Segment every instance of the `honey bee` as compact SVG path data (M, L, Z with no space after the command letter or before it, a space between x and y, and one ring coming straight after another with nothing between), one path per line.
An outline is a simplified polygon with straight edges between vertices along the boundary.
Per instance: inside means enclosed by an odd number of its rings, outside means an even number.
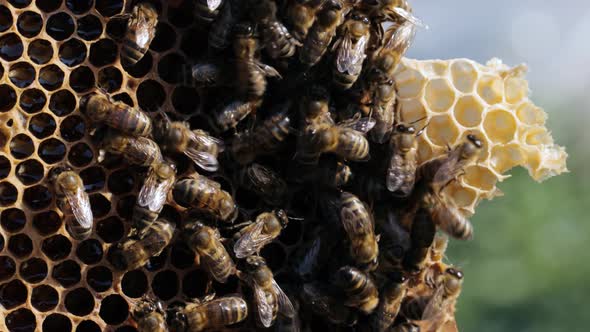
M422 331L437 331L444 325L449 324L454 324L454 319L452 316L452 308L462 289L463 277L463 273L459 270L453 267L448 267L440 277L439 284L424 309L422 316L422 320L416 323L420 325Z
M128 238L123 242L111 247L108 255L110 263L118 270L127 271L136 269L146 264L151 257L159 255L162 251L170 242L173 236L175 229L175 224L164 219L158 219L147 227L142 233L142 238L132 237Z
M436 227L427 210L421 208L417 212L413 221L410 232L411 246L410 248L404 257L403 262L404 268L412 273L417 273L423 270L426 266L429 249L434 239Z
M317 119L326 117L329 113L329 94L327 90L323 87L313 85L315 86L310 87L308 92L304 95L300 104L300 112L305 118L306 123L312 123Z
M124 38L120 56L121 60L121 64L125 67L129 67L134 65L143 58L156 34L156 27L158 23L158 13L154 6L148 2L141 2L133 7L128 23L126 32Z
M421 129L417 134L414 126L407 126L403 124L398 124L391 138L389 143L391 151L391 155L386 175L386 182L387 188L394 196L401 197L406 197L410 195L414 187L416 175L417 163L417 155L418 143L416 138L422 133Z
M368 87L361 94L361 108L366 114L370 114L372 118L374 118L376 123L374 128L369 132L369 136L372 141L381 144L390 139L391 134L395 117L396 88L393 79L381 82L374 82L368 81Z
M71 236L78 240L82 240L88 238L91 233L93 225L93 216L88 195L85 191L83 181L77 173L69 169L63 168L54 168L50 174L50 178L54 185L57 205L62 212L67 215L71 215L67 220L67 229Z
M342 192L341 197L340 216L342 224L349 238L351 255L354 261L358 264L371 270L375 268L377 264L377 260L379 252L378 239L374 232L374 223L373 216L364 203L353 194L346 192Z
M134 136L142 136L146 137L152 134L152 122L150 117L144 112L137 108L130 107L122 102L117 102L113 100L105 93L91 93L83 98L81 102L81 111L93 122L103 123L110 127L118 130L126 134Z
M371 318L372 329L373 331L384 332L389 330L390 326L392 326L399 312L403 300L407 291L407 281L403 276L398 280L388 282L381 294L378 307Z
M146 297L136 303L131 315L137 324L137 332L168 332L168 328L166 322L166 315L161 302L152 300Z
M164 151L171 151L175 153L182 153L187 156L198 166L207 171L212 172L216 171L219 166L217 158L219 153L223 151L224 147L223 141L211 136L205 131L198 129L191 131L187 123L176 121L172 122L164 115L162 119L155 124L154 131L154 137L160 144Z
M298 176L303 182L330 188L339 188L348 184L353 176L350 167L343 162L335 159L336 158L322 158L319 162L318 166L306 167L301 167L307 165L295 165L298 169Z
M316 15L326 0L290 0L287 9L287 17L291 24L292 28L292 35L300 41L304 41L311 27L316 19Z
M134 207L132 220L134 226L137 230L141 230L148 226L157 219L166 201L167 196L174 183L176 171L174 164L166 162L157 162L152 164L142 187L138 195L137 201Z
M334 284L344 292L346 299L344 303L345 305L357 308L365 314L370 314L376 309L379 303L379 295L377 287L369 275L353 267L348 266L344 266L337 271L334 277Z
M334 66L332 71L333 75L333 83L339 88L343 90L348 90L357 80L362 70L368 44L371 36L370 29L370 23L369 18L359 13L353 12L343 25L343 32L342 36L334 45L333 49L336 50L336 57Z
M415 36L416 30L416 25L411 22L405 22L400 25L393 25L386 30L384 37L385 44L383 46L371 60L369 67L369 72L368 77L370 81L379 83L380 82L386 82L393 79L393 74L402 57L410 46Z
M244 101L233 101L222 109L221 111L217 113L216 118L215 118L217 127L220 132L223 132L236 127L240 122L257 109L259 105L259 101L242 102Z
M136 137L119 134L113 134L108 138L105 146L105 150L111 153L123 156L129 163L144 166L149 166L157 162L161 162L163 159L158 144L152 140L144 137Z
M448 238L445 234L441 233L437 233L435 236L431 249L430 254L430 258L432 262L440 262L444 257L444 255L448 245Z
M225 1L223 0L195 0L195 17L199 20L205 23L211 23L216 19L219 14L220 7L222 6Z
M234 245L233 249L237 258L242 258L256 254L266 245L278 237L283 229L287 226L289 220L285 211L283 210L276 210L272 212L265 212L258 215L255 222L239 231L236 237L238 238Z
M275 280L271 271L262 257L258 256L248 256L245 261L245 268L243 273L239 271L238 276L248 284L253 290L257 314L260 323L267 328L273 325L278 313L290 318L294 317L295 311L291 301L283 291Z
M259 23L266 51L270 57L274 59L281 58L288 58L294 55L297 46L301 46L301 43L293 37L284 25L276 19L277 6L276 3L270 0L250 0L250 15L252 20Z
M324 318L334 324L351 326L357 323L358 315L354 312L352 308L343 305L336 295L330 293L327 285L320 284L319 282L305 283L302 290L303 294L301 297L304 302L312 309L310 310L320 317Z
M216 19L214 21L209 30L208 37L208 45L213 50L225 50L231 43L231 32L238 19L240 8L240 1L226 1L220 9L214 11ZM197 4L196 9L200 8ZM202 9L201 12L205 12Z
M380 0L376 1L367 1L363 2L365 11L370 13L370 15L379 21L389 20L399 24L400 22L409 21L416 25L424 26L424 24L417 18L412 15L412 8L407 0Z
M242 176L241 184L259 196L268 204L274 206L278 206L285 200L288 190L287 183L272 169L256 163L253 163L244 169Z
M402 262L405 255L411 245L410 233L400 225L393 211L389 210L385 219L377 218L379 228L381 232L380 235L380 249L379 270L398 270L402 269Z
M473 238L473 227L471 223L462 213L458 208L444 198L438 195L430 193L425 196L424 203L430 212L431 217L435 224L439 226L444 232L453 237L458 239L467 240Z
M221 66L217 64L211 63L196 63L192 68L192 76L194 80L199 86L206 87L229 86L231 79L229 73Z
M231 195L222 189L220 184L201 175L195 174L194 178L189 178L178 180L174 186L172 191L174 200L179 204L186 207L193 207L210 214L222 221L232 223L237 214L237 207Z
M241 296L227 296L218 298L202 303L193 303L187 304L184 308L176 307L172 310L172 320L171 325L176 332L192 332L223 328L224 326L234 324L243 321L248 316L248 307L246 302Z
M228 277L232 275L236 272L235 264L227 251L221 241L221 236L218 230L204 225L198 221L187 224L184 229L184 235L189 246L195 253L199 255L201 263L203 264L206 271L217 281L221 283L225 283Z

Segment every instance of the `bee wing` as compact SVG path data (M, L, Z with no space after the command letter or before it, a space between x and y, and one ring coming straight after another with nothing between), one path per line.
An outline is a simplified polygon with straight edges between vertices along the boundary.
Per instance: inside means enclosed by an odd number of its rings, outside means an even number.
M225 148L225 144L223 140L213 137L209 135L199 135L193 131L192 130L190 139L201 145L207 146L216 145L219 151L220 152L224 151Z
M425 308L422 315L422 320L428 320L435 321L441 313L444 308L444 288L442 285L437 287Z
M78 223L84 228L91 228L93 224L93 216L88 196L84 190L82 186L81 186L73 193L69 191L64 191L67 200L71 208L73 214Z
M215 11L221 5L222 1L223 0L207 0L207 5L210 11Z
M279 308L279 312L286 316L290 318L294 317L295 313L295 310L290 300L280 287L277 282L273 279L272 282L273 289L274 289L277 296Z
M243 258L253 254L263 247L263 246L272 241L272 236L267 234L261 234L264 226L264 222L257 222L243 235L237 240L234 246L234 251L237 258Z
M459 149L454 149L456 150L451 151L434 175L431 185L439 188L439 189L450 181L454 179L461 173L461 169L459 161L460 155Z
M165 203L167 195L173 183L174 178L159 182L154 172L150 168L150 172L143 185L138 195L137 204L142 207L147 207L151 211L159 211Z
M257 63L255 63L259 70L263 72L267 77L275 77L281 79L282 77L280 73L273 67L265 64L258 61L255 62Z
M219 165L218 161L215 156L209 153L201 151L198 151L193 148L189 148L185 150L184 154L190 158L193 162L203 169L210 172L214 172L218 170Z
M265 292L256 282L252 282L253 284L254 295L256 303L257 310L259 318L264 327L270 327L273 322L273 311L272 306L268 303Z
M387 42L384 47L386 49L395 50L401 54L405 53L405 52L413 40L415 36L416 32L416 26L410 22L406 22L401 25L392 25L385 33L385 39Z
M428 27L424 22L413 15L413 14L406 10L400 7L396 7L393 11L394 13L403 18L407 21L413 24L413 25L428 29Z
M148 19L147 14L143 10L138 10L136 19L132 18L129 22L129 27L128 31L135 31L135 41L137 45L142 48L147 48L155 36L156 31L155 26L157 23L157 19L155 23Z
M368 44L369 36L363 36L354 44L349 33L346 33L341 43L336 61L338 71L343 73L348 72L346 73L357 75L362 69L362 64L365 57L365 50Z
M350 128L354 130L358 131L362 133L366 133L372 129L376 123L376 119L367 117L361 118L360 113L356 113L351 119L343 121L338 124L341 127Z

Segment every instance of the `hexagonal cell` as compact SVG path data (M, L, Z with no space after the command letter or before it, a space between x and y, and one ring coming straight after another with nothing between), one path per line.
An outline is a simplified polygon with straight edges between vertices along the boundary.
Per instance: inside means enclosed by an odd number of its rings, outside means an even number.
M38 13L31 11L25 11L18 16L17 23L17 28L20 33L25 37L30 38L34 37L39 34L43 26L43 21L41 17Z
M17 34L13 33L7 33L0 37L0 58L1 58L7 61L13 61L18 59L22 56L23 50L23 44L21 38Z
M462 92L467 93L473 91L476 82L478 77L478 73L473 64L466 60L458 60L453 62L451 66L451 70L452 82L456 89Z
M18 192L16 188L12 183L8 182L0 182L0 206L8 206L14 204L16 201L18 196Z
M118 195L129 192L133 190L135 182L135 178L132 171L128 169L119 169L121 170L114 171L109 177L108 181L108 185L109 191L114 194Z
M116 43L111 39L106 38L98 41L92 44L90 48L90 54L89 59L92 64L96 67L100 67L111 64L117 59L118 52L118 48Z
M160 110L166 99L166 93L164 89L161 84L154 80L145 80L138 86L137 90L136 95L140 108L145 111L151 112Z
M475 97L476 96L468 95L460 98L454 108L454 112L455 118L462 126L467 127L474 127L480 124L482 120L482 115L484 108L482 102Z
M71 242L64 235L58 234L51 237L47 238L43 240L41 248L43 253L51 260L56 261L66 258L69 254L71 250Z
M94 1L92 0L66 0L66 7L70 10L75 14L78 15L83 14L90 10L92 7Z
M53 164L58 162L64 159L66 152L66 147L64 143L59 140L55 138L49 138L40 143L38 151L38 154L41 159L48 164Z
M87 53L86 45L81 41L75 38L72 38L60 45L59 50L59 57L60 61L69 67L73 67L78 65L85 61Z
M504 82L505 88L505 95L507 103L515 104L519 102L527 97L529 92L528 81L520 77L507 77Z
M31 301L32 306L36 309L42 312L46 312L55 308L59 302L59 295L57 291L52 287L48 285L39 285L32 290Z
M76 251L76 256L84 263L88 265L96 264L102 259L103 253L102 245L98 240L94 239L87 239L80 243Z
M44 175L44 168L42 164L38 160L34 159L29 159L18 164L16 168L15 174L21 183L25 185L31 185L36 183L43 179Z
M94 15L87 15L77 19L77 28L76 32L81 38L87 41L95 40L101 35L103 27L102 28L102 23L99 18Z
M123 237L124 233L124 227L123 223L120 218L115 216L111 216L98 222L96 226L96 232L103 241L107 243L112 243L118 241Z
M87 168L80 172L80 176L84 183L84 187L86 192L91 192L102 189L104 187L105 181L106 176L104 170L99 166L94 166Z
M420 100L416 99L413 99L408 101L404 100L400 101L399 116L400 121L406 123L410 123L426 117L427 117L427 112Z
M99 218L103 217L109 213L111 207L111 203L110 202L107 198L100 194L93 194L89 196L90 203L94 218Z
M176 7L172 7L172 6L168 8L168 21L178 28L182 28L187 27L193 23L194 17L194 5L193 1L183 1L180 5Z
M425 88L425 99L429 107L429 109L435 112L444 112L448 110L453 104L455 100L455 91L447 80L442 78L440 79L435 79L428 82Z
M24 88L30 85L35 79L36 74L33 66L26 62L19 62L10 66L8 76L11 82L16 86L20 88Z
M157 52L162 52L166 51L170 49L175 45L176 39L176 33L173 27L168 24L164 22L158 22L156 29L156 33L154 38L149 47L153 50Z
M49 104L49 108L55 115L60 116L64 116L69 114L74 111L77 103L75 97L70 91L66 90L61 90L56 92L51 95Z
M166 247L160 254L160 255L149 258L151 259L146 263L145 268L147 271L152 272L157 271L163 268L166 263L167 255L168 257L168 251Z
M28 129L35 137L39 139L43 139L53 134L56 128L56 122L54 118L50 114L46 113L42 113L34 116L29 120L29 124Z
M479 96L489 104L491 105L502 102L503 98L504 90L504 83L500 77L486 75L481 77L478 83L478 87L477 89Z
M44 67L40 69L38 80L42 87L49 91L53 91L61 87L63 83L64 77L64 73L57 65L52 64Z
M17 98L16 93L14 89L8 85L4 84L0 85L0 112L6 112L12 110L12 109L16 103Z
M179 285L179 281L177 276L175 272L171 270L166 270L157 273L154 277L151 285L153 293L159 298L164 301L172 299L178 292Z
M60 314L54 313L46 317L43 322L42 327L43 332L59 331L62 332L71 332L72 328L72 324L70 320L67 316Z
M61 5L63 0L35 0L35 3L38 8L47 13L52 12L58 9Z
M26 222L26 216L23 210L16 208L9 208L0 212L0 223L3 229L10 233L14 233L20 231L25 226Z
M447 61L441 60L432 60L434 61L429 61L423 64L421 68L425 75L429 77L436 76L446 76L448 71L448 66Z
M25 134L18 134L12 138L9 145L10 151L13 157L19 159L23 159L29 157L34 151L34 147L33 142L31 138Z
M73 116L69 116L62 121L60 125L60 133L62 138L69 142L74 142L79 140L83 138L85 134L86 126L84 119L80 116L76 115L71 115Z
M22 92L19 98L19 105L22 110L29 114L33 114L38 112L42 110L45 105L47 101L47 97L46 97L45 93L40 90L35 88L31 88L26 90Z
M106 324L113 325L117 325L123 323L127 318L129 310L129 306L125 299L119 295L115 294L108 296L101 301L99 315Z
M547 118L547 115L544 110L530 102L525 102L517 108L516 113L517 117L522 123L530 125L536 125L543 126Z
M72 71L70 74L69 83L72 89L77 92L80 93L86 92L95 86L95 79L94 74L90 68L86 66L80 66Z
M140 269L139 269L126 272L121 281L121 288L124 294L129 297L134 298L138 298L144 295L147 290L148 286L148 280L146 274ZM191 280L191 283L196 283L196 280Z
M521 141L524 141L526 144L534 146L544 144L552 144L553 140L551 136L546 127L542 126L536 126L534 127L528 128L524 130Z
M12 277L16 271L16 264L12 257L6 256L0 256L0 281L3 281L8 279Z
M517 125L515 117L512 113L502 109L495 109L487 112L483 123L483 127L486 134L493 142L500 143L507 143L514 139L516 133Z
M73 20L71 16L64 12L60 12L50 16L47 20L46 27L46 31L49 36L58 41L63 41L71 36L75 29L75 25Z
M107 17L113 16L120 13L122 10L124 5L124 1L122 0L96 0L95 7L95 8L102 16Z
M86 143L80 142L71 147L68 156L68 160L73 166L78 167L83 167L89 164L93 160L94 154L92 150Z
M153 63L153 58L149 50L136 64L130 67L123 67L126 72L133 77L137 78L141 78L147 75L151 71Z
M0 155L0 180L6 178L10 172L12 167L11 168L11 163L9 159L6 156Z
M11 27L13 23L13 18L12 13L11 13L9 8L3 5L0 5L0 32L4 32L5 31Z
M58 264L53 267L51 276L61 285L66 288L70 287L76 284L80 281L81 277L80 270L80 266L75 261L71 260L67 260Z
M123 81L123 76L119 69L115 67L108 67L101 69L98 73L98 86L110 93L114 92L120 89Z
M459 183L455 181L448 185L443 191L443 195L450 198L455 205L460 208L464 208L472 206L472 205L477 198L477 194L476 191L470 188L462 187Z
M9 310L17 307L21 305L26 301L28 293L27 289L23 282L19 280L13 280L0 286L0 305L2 305L4 310Z
M55 233L62 226L62 221L57 212L51 210L49 211L42 212L34 215L32 223L36 231L41 235L49 235Z
M448 145L453 146L455 143L460 133L459 129L450 115L446 114L432 117L429 121L429 124L426 129L425 133L433 144L443 147Z
M482 189L486 191L492 190L495 186L498 180L497 176L489 169L486 167L473 165L466 168L464 176L465 182L471 186Z
M208 274L205 271L197 269L189 272L183 277L182 282L182 291L184 295L190 298L197 298L205 296L208 290L209 278Z
M11 254L15 257L20 258L24 258L31 254L33 248L33 244L31 239L25 234L22 233L11 236L8 240L7 248Z
M97 292L104 292L110 289L112 285L113 281L113 276L111 271L107 267L101 266L97 266L89 269L86 276L86 280L88 284L91 288Z
M48 270L47 265L43 259L34 257L22 263L19 269L19 273L22 279L29 283L37 283L42 281L46 278Z
M9 3L16 8L17 8L21 9L26 7L33 1L31 0L8 0Z
M196 59L202 57L207 51L204 47L200 47L200 45L204 45L208 43L208 34L202 34L202 27L196 26L188 29L184 31L181 36L180 48L187 57L191 59Z
M92 312L94 308L94 298L90 292L85 288L78 288L66 294L64 302L67 311L77 316L85 316Z
M185 82L189 82L189 79L192 74L186 61L184 57L179 54L175 53L170 53L165 56L159 61L158 66L158 73L161 79L168 83L173 84L177 84Z
M401 98L412 98L418 96L421 92L426 82L425 77L418 71L413 69L407 68L407 69L399 73L395 76L395 80L397 89L398 96Z
M124 103L129 106L133 107L134 105L134 103L130 95L125 92L123 92L112 96L113 100L116 101L120 101Z
M28 48L27 53L29 57L34 63L39 64L46 64L53 57L54 51L52 45L49 41L42 39L35 39L29 44Z
M84 320L86 321L82 321L78 326L77 325L76 332L101 332L101 328L98 325L98 324L93 321L89 320Z
M29 309L21 308L6 315L5 320L6 326L10 332L34 332L37 326L36 319L35 315Z

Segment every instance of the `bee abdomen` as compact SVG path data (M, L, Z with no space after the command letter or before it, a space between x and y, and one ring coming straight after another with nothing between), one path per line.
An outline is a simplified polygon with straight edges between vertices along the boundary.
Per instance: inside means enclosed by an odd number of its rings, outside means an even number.
M86 239L90 236L92 231L92 227L87 228L83 227L79 224L77 222L74 217L70 217L66 225L67 226L66 228L71 236L75 239L79 241L85 240Z
M340 71L336 70L333 73L333 82L339 89L343 90L347 90L351 88L358 78L358 76L356 75L351 75L339 72Z
M132 40L126 38L123 43L121 54L121 61L123 66L129 67L134 65L141 60L148 50L148 49L140 46ZM136 31L129 31L128 33L136 34Z
M153 223L157 219L159 215L159 211L150 211L148 208L142 207L136 204L134 207L133 212L132 222L135 228L139 230L143 229L147 227Z

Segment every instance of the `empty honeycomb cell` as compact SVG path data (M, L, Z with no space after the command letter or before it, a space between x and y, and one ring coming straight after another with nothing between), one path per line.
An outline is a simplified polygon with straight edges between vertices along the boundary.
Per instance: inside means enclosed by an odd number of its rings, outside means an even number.
M397 85L397 93L400 98L410 98L418 96L421 92L426 82L425 77L418 71L411 69L406 69L396 75L396 79Z
M107 198L100 194L93 194L89 196L89 197L93 215L95 218L99 218L103 217L109 213L111 207L111 203L110 202Z
M57 212L52 210L48 210L50 211L41 212L34 215L32 222L34 228L39 234L44 236L54 234L62 226L62 221Z
M61 6L62 0L35 0L36 4L37 7L43 11L48 13L56 10Z
M18 16L17 23L17 28L20 34L27 38L31 38L37 36L41 30L43 26L43 21L41 17L38 13L31 11L25 11Z
M120 13L122 10L124 6L124 1L122 0L96 0L95 7L95 8L102 16L107 17L113 16Z
M97 223L96 228L96 233L104 242L109 243L113 243L119 241L123 237L124 233L124 227L123 223L120 218L115 216L111 216L102 220Z
M194 5L193 1L184 1L177 7L172 7L172 6L168 8L168 21L178 28L183 28L187 27L193 23L194 15Z
M8 182L0 182L0 206L7 206L11 205L15 203L18 196L18 192L16 188L12 183Z
M190 72L191 72L188 65L185 60L180 54L174 53L170 53L163 57L158 64L158 73L161 79L171 84L176 84L185 82L189 82Z
M49 41L42 39L34 39L28 46L27 54L32 61L37 64L46 64L53 57L54 51L52 45Z
M111 39L106 38L98 41L92 44L90 48L89 61L96 67L100 67L108 65L113 63L117 58L118 52L118 48L116 43Z
M42 281L46 278L48 271L47 265L44 260L40 258L34 257L24 262L20 265L19 270L20 277L28 283L38 283Z
M18 164L15 173L20 182L26 185L30 185L34 184L38 182L43 178L44 174L44 169L42 164L38 160L34 159L29 159Z
M514 139L517 127L517 124L514 115L507 111L502 109L495 109L487 112L483 124L484 129L487 135L493 142L500 143L507 143Z
M540 125L540 126L544 125L547 118L547 114L540 108L529 102L525 102L517 108L516 113L518 118L522 123L530 125Z
M474 187L482 189L488 191L492 190L495 186L498 179L496 175L491 171L487 168L482 166L470 166L465 169L464 179L466 183Z
M20 88L24 88L30 85L35 79L35 74L36 76L35 70L32 65L26 62L20 62L10 66L8 76L11 82L16 86Z
M87 168L80 172L80 176L84 183L84 187L86 192L91 192L99 190L103 188L105 183L105 178L106 176L102 167L96 166L91 167Z
M25 225L27 220L24 211L20 209L16 208L9 208L0 212L0 223L3 229L9 232L14 233L20 231Z
M234 294L238 293L240 282L239 278L235 275L233 275L228 278L226 282L222 284L215 281L213 281L213 287L215 291L219 296L226 295Z
M13 6L17 8L24 8L28 6L32 1L33 0L8 0L9 3Z
M453 120L451 116L446 114L432 117L429 121L429 124L426 129L426 133L431 142L436 145L443 147L448 146L446 145L452 146L454 145L460 133L459 129Z
M78 167L83 167L88 165L92 161L94 154L91 148L85 143L81 142L77 143L70 148L68 155L68 160L73 166Z
M153 62L153 58L149 50L136 64L130 67L123 67L126 72L133 77L137 78L141 78L147 75L152 69Z
M66 332L72 332L72 324L69 318L64 315L55 313L46 317L43 322L42 327L42 332L51 332L55 331Z
M94 74L90 68L85 66L80 66L72 71L70 74L69 83L73 90L79 93L87 92L90 89L95 87L95 79Z
M13 309L21 305L26 301L28 293L27 289L23 282L19 280L13 280L0 286L0 305L2 305L5 310Z
M3 155L0 155L0 180L6 178L10 172L11 168L10 160Z
M553 142L552 138L550 134L545 127L539 126L528 128L523 133L524 142L529 145L536 146L546 144L552 144Z
M134 106L134 103L130 95L125 92L124 92L112 96L113 100L116 101L120 101L132 107Z
M156 28L156 33L154 38L150 45L150 49L158 52L162 52L166 51L170 49L175 45L176 39L176 33L173 27L168 24L164 22L159 22ZM193 43L195 42L193 39Z
M140 108L145 111L152 112L159 111L164 103L166 99L166 93L164 89L161 84L154 80L145 80L138 86L136 94L138 102Z
M77 289L70 291L65 297L64 303L67 311L77 316L85 316L92 312L95 305L94 298L90 292L85 288L77 288Z
M478 77L478 73L474 66L471 62L466 60L460 59L461 60L454 61L451 66L451 71L452 81L455 88L460 91L466 93L472 92Z
M98 240L94 239L87 239L79 244L76 252L76 256L84 263L88 265L96 264L102 259L103 253L102 245Z
M123 323L127 318L129 310L129 306L125 299L119 295L115 294L112 294L103 299L100 304L100 308L99 315L106 324L113 325L117 325Z
M120 19L119 17L115 17L111 19L109 19L106 23L106 27L105 31L108 36L116 40L121 40L124 36L127 29L127 20L123 19Z
M504 90L504 82L499 77L486 75L486 76L481 77L478 83L478 87L477 91L481 98L491 105L502 102Z
M10 151L13 157L19 159L23 159L29 157L34 151L34 146L33 142L31 138L25 134L18 134L12 138L9 145Z
M10 257L8 256L0 256L0 281L2 281L6 280L10 278L15 274L16 270L16 264L14 260Z
M194 264L195 256L194 252L183 242L178 242L173 245L171 250L170 261L173 266L179 269L184 269L189 267Z
M183 295L189 298L200 298L206 295L208 290L207 287L209 280L208 274L204 270L197 269L187 273L183 278L182 283L182 291Z
M56 122L54 118L50 114L46 113L42 113L34 116L29 120L29 125L28 129L35 137L39 139L43 139L53 134L56 128Z
M21 308L6 315L5 320L6 326L9 332L34 332L37 325L36 321L35 316L29 309Z
M85 134L86 130L86 125L84 119L80 116L76 115L72 115L67 117L61 122L60 127L60 133L62 138L69 142L74 142L79 140L83 138Z
M276 271L283 267L287 255L284 248L279 243L274 242L267 245L261 250L260 255L265 258L267 264L271 270Z
M450 197L454 205L460 208L468 209L469 212L474 213L470 210L477 198L477 193L473 189L466 187L460 186L457 182L453 182L442 191L446 197Z
M17 34L13 33L7 33L0 37L0 58L1 58L7 61L12 61L16 60L20 58L23 52L23 44L20 38Z
M87 283L91 288L97 292L103 292L108 290L111 288L113 281L113 276L111 270L106 267L102 266L97 266L89 269L86 275L86 279Z
M78 332L101 332L101 330L97 323L93 321L89 320L85 320L80 323L77 327L75 331Z
M75 29L75 24L73 18L65 12L60 12L50 16L46 22L46 31L49 36L58 41L62 41L70 37L73 33Z
M22 110L30 114L36 113L42 110L45 105L47 101L46 95L40 90L35 88L31 88L26 90L22 92L19 98L19 105Z
M170 300L178 293L179 283L178 278L175 272L170 270L165 270L157 273L154 277L152 281L151 286L153 293L159 298L164 301Z
M71 242L64 235L58 234L43 240L41 248L42 252L50 259L53 261L61 260L65 258L70 254L71 248Z
M448 110L453 104L455 99L455 92L449 83L446 79L440 78L442 79L434 79L428 82L425 88L425 95L426 101L430 109L436 112L444 112Z
M135 178L133 173L130 169L124 168L113 172L109 175L108 182L108 188L111 193L118 195L122 194L127 193L133 190L135 183Z
M427 116L427 112L422 103L419 100L414 99L410 100L404 100L400 101L401 105L401 108L399 112L400 121L406 123L410 123L426 117Z
M148 271L152 272L160 270L165 266L167 257L168 255L168 251L166 247L158 256L154 256L149 259L148 263L146 263L145 268Z
M16 103L17 98L16 93L14 89L8 85L3 84L1 85L0 86L0 112L5 112L9 111L13 108Z
M174 90L172 94L172 102L173 106L177 112L187 115L194 113L197 109L199 105L199 99L197 90L195 88L186 86L177 86Z
M94 0L66 0L66 7L73 13L77 15L80 15L85 13L89 11L92 7Z
M98 76L97 81L99 87L110 93L115 92L120 89L122 84L123 76L120 70L115 67L107 67L102 69L98 72Z
M51 64L40 69L38 80L42 87L49 91L53 91L61 87L63 83L64 77L64 73L57 65Z
M60 116L64 116L69 114L75 110L76 104L76 99L70 91L66 90L59 90L51 95L49 104L49 108L55 115Z
M61 285L66 288L70 287L78 283L81 278L80 267L76 261L70 260L66 260L54 266L52 270L51 277L55 280Z
M121 281L121 289L125 295L131 298L138 298L144 295L147 290L148 286L148 280L146 274L140 269L139 269L126 272Z
M5 31L12 26L13 22L13 18L12 14L9 9L5 6L4 5L0 5L0 32L4 32Z
M132 211L136 201L137 201L137 197L133 195L129 195L122 198L121 197L117 204L116 209L118 215L123 218L128 220L131 219L132 215Z
M77 28L76 32L83 40L89 41L97 39L102 33L102 24L99 18L94 15L87 15L77 19Z
M25 234L21 233L19 234L13 235L8 239L7 246L8 251L13 254L14 257L20 258L24 258L30 255L33 249L33 244L31 238Z
M49 164L53 164L62 161L66 153L66 147L64 143L58 139L54 138L50 138L41 142L38 149L38 154L41 159L45 162Z
M75 38L72 38L67 41L61 44L59 48L59 58L61 62L70 67L73 67L78 65L85 61L87 53L86 45L81 41Z
M52 287L48 285L43 284L33 288L31 296L31 303L34 308L42 312L46 312L52 310L56 307L59 302L59 295L57 291Z
M476 126L480 124L482 120L483 106L474 96L468 95L460 98L454 108L454 112L456 120L462 125L466 127L472 127Z
M528 83L526 80L520 77L509 77L504 81L505 89L505 97L507 102L513 104L517 103L526 98L529 92Z

